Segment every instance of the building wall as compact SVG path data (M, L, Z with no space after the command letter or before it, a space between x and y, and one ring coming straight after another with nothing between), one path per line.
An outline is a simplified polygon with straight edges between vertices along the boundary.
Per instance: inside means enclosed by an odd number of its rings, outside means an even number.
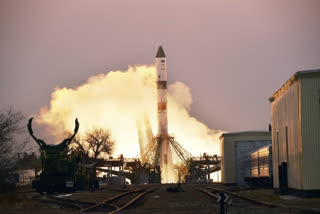
M306 74L302 75L300 79L301 85L301 126L302 140L303 180L303 189L307 190L316 189L320 189L320 123L320 73L319 72L315 73Z
M301 156L302 152L300 144L299 133L299 82L295 81L283 94L271 103L271 113L272 135L272 145L273 167L273 182L274 188L279 188L279 183L278 166L283 162L288 162L288 185L290 188L301 189L302 185Z
M224 183L230 183L228 178L226 178L226 175L230 174L230 167L226 166L226 164L225 160L227 159L227 161L232 159L232 156L231 156L229 151L232 151L232 146L230 142L229 143L227 138L227 142L224 138L221 138L220 141L220 148L221 166L221 182Z
M221 162L220 164L221 168L220 172L221 170L221 182L224 182L223 178L225 178L225 170L224 155L224 138L220 138L220 154Z
M225 184L233 184L237 183L236 156L235 142L245 142L252 141L250 142L261 141L270 141L271 139L270 132L260 131L262 132L241 132L236 134L230 133L226 133L221 136L220 137L220 144L221 166L221 182Z

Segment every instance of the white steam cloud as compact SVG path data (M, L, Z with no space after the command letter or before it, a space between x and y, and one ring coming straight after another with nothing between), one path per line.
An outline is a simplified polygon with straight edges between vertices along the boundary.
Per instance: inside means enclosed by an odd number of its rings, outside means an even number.
M49 107L42 107L39 115L36 119L37 123L48 125L53 134L61 138L65 130L73 130L75 118L78 118L80 125L79 133L82 134L94 127L100 127L110 129L116 141L116 149L115 154L124 154L125 157L135 157L139 152L139 147L136 123L137 116L147 113L149 117L154 134L157 134L157 114L156 74L154 66L136 66L134 67L129 67L127 71L112 71L107 74L101 74L96 76L90 77L86 83L74 89L68 88L56 88L52 94L51 102ZM169 134L174 135L176 140L187 150L192 154L197 156L204 152L212 154L219 154L219 149L218 138L222 131L210 130L207 126L188 114L192 103L192 96L189 88L184 84L180 82L176 82L168 87L168 120Z

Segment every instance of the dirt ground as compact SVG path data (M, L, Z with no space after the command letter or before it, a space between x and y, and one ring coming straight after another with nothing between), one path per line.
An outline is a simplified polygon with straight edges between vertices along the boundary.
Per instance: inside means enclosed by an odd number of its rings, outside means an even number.
M266 208L260 209L271 213L320 213L320 198L303 198L290 195L282 195L274 194L273 189L254 189L248 190L246 186L224 186L220 184L211 186L215 187L228 190L236 189L240 189L240 191L233 191L242 196L260 201L274 204L279 205L285 206L288 208ZM304 211L303 209L311 210L309 211ZM242 210L247 210L251 208L247 208ZM259 213L258 210L255 212Z
M282 196L275 194L274 194L272 189L264 189L260 190L248 190L236 192L239 194L246 197L255 199L276 204L280 204L288 206L296 206L308 208L319 208L320 211L320 198L304 198L293 196L287 195L289 196Z
M25 196L21 194L14 193L12 194L1 194L0 197L0 214L45 214L54 214L61 213L63 214L72 212L72 209L68 209L60 207L61 206L51 204L47 204L36 202Z
M181 185L185 192L175 193L168 193L167 188L173 185L162 185L160 188L145 197L143 201L140 201L133 207L119 213L154 213L187 214L196 213L194 214L203 213L220 213L219 204L216 203L216 199L210 197L206 194L193 189L191 185ZM275 214L306 213L298 210L292 209L262 207L258 205L249 205L251 206L239 207L229 207L226 213L235 214L251 214L255 213L264 214Z
M58 205L50 204L43 203L32 200L32 196L36 196L40 197L39 193L32 192L31 186L26 186L18 188L16 193L0 194L0 214L21 214L19 213L28 214L44 214L71 213L75 211L74 209L62 207ZM129 186L112 186L112 189L110 190L106 188L93 192L89 191L77 191L76 193L68 194L58 194L54 196L65 196L61 198L63 198L82 201L87 202L99 202L116 195L124 191L129 190L137 189L143 187L143 185L133 185ZM44 198L47 196L46 195L40 196Z
M170 213L174 214L179 213L214 213L219 213L219 206L216 202L216 200L203 193L192 188L192 185L187 185L183 184L181 186L184 192L168 192L167 187L175 187L178 185L161 185L161 187L151 193L147 194L143 199L138 201L135 205L119 213ZM40 195L37 193L29 193L25 194L19 193L13 193L9 194L0 194L0 214L17 214L21 213L28 214L40 214L44 213L48 214L63 213L71 213L76 210L69 208L65 208L52 204L47 204L34 201L31 198L32 195ZM308 199L293 197L289 196L285 197L273 194L272 190L241 190L236 193L259 200L263 201L291 206L320 208L320 198L312 199ZM111 190L101 190L93 192L87 191L80 191L67 196L65 198L90 202L98 202L104 200L120 193L124 189L120 185L119 187L115 187ZM269 213L273 214L306 213L317 213L315 212L305 212L298 209L274 208L263 207L256 205L241 207L241 208L232 206L228 208L228 213L233 214ZM142 186L127 186L126 189L135 189Z
M143 201L139 201L134 207L119 213L187 213L218 213L218 206L215 201L215 200L204 194L197 191L193 189L188 185L180 185L185 192L181 192L173 193L167 192L167 187L174 187L178 185L163 185L153 192L145 196Z

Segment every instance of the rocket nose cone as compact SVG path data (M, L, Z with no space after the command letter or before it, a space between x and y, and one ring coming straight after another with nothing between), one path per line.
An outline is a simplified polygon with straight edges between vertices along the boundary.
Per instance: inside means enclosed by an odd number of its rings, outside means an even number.
M159 46L159 47L156 54L156 58L159 58L166 57L163 49L162 46Z

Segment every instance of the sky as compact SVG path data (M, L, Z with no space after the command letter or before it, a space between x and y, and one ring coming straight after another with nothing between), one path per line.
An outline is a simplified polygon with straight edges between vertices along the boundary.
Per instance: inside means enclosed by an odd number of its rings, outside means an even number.
M115 70L127 70L128 66L143 65L152 65L158 46L163 45L168 61L168 83L173 84L178 81L188 86L192 95L192 103L190 109L190 115L205 124L211 129L228 131L267 130L270 122L270 105L268 98L288 80L296 71L320 68L320 0L262 0L220 1L216 0L198 1L179 0L175 1L164 0L160 1L111 1L57 0L53 1L39 0L0 0L0 110L12 106L28 115L37 115L42 107L50 105L51 95L57 87L76 88L86 83L89 77Z

